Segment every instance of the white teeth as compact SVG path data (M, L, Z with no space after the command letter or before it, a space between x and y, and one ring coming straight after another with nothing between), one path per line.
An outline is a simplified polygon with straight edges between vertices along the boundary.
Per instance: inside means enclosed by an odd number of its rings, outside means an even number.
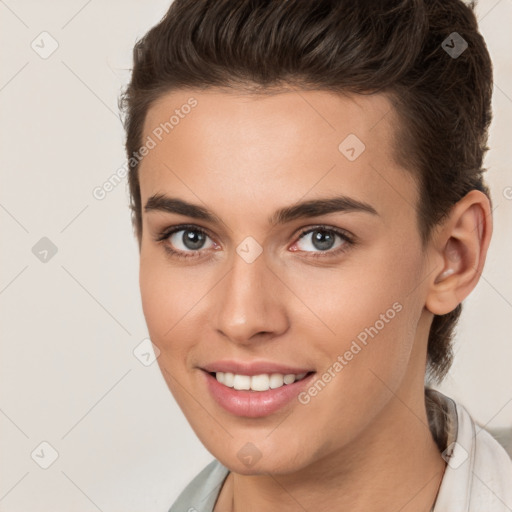
M287 384L292 384L295 380L295 375L293 374L288 374L284 376L284 383Z
M306 372L295 375L296 374L287 374L285 375L276 373L270 374L262 374L251 376L229 373L231 372L216 372L216 378L218 382L232 388L240 390L266 391L270 389L275 389L292 383L305 377L307 373Z
M284 385L284 378L282 374L271 374L270 376L269 383L269 387L272 389L278 388Z
M234 377L233 387L238 390L249 390L251 387L251 378L250 376L235 374Z
M234 381L234 374L232 373L226 372L225 374L224 372L224 376L223 380L224 380L223 384L229 387L233 387ZM217 376L219 373L223 373L221 372L217 372Z
M269 375L265 374L260 374L262 375L256 375L251 377L250 380L250 388L255 391L265 391L269 389L270 378Z

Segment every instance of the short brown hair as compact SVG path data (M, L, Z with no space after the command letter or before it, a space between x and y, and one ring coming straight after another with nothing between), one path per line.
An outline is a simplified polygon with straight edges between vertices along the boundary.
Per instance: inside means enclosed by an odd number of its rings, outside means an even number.
M126 149L129 161L141 146L143 126L149 107L163 95L177 89L195 88L199 89L216 88L254 93L267 93L293 87L303 90L321 90L342 93L372 94L381 91L389 96L401 122L395 133L395 158L398 164L414 173L419 185L418 223L423 242L428 241L432 228L444 218L454 204L474 188L490 195L481 175L486 169L482 168L491 117L492 63L474 13L475 3L466 4L461 0L303 0L174 0L164 17L134 46L132 79L121 96L119 106L125 113ZM435 316L429 333L427 374L430 379L441 383L453 360L452 342L455 326L463 308L460 303L451 313ZM133 225L140 245L142 234L141 201L137 161L130 165L129 182ZM455 32L459 42L464 41L469 45L459 56L450 55L443 43L453 48Z

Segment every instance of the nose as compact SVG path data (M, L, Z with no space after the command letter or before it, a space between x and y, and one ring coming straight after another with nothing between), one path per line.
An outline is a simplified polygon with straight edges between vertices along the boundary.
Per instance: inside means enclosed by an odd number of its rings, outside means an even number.
M289 328L289 319L286 308L286 288L273 270L269 267L264 252L254 261L249 263L237 254L234 254L232 268L216 288L216 292L213 297L215 313L213 319L216 331L236 344L252 344L257 340L270 339L282 334Z

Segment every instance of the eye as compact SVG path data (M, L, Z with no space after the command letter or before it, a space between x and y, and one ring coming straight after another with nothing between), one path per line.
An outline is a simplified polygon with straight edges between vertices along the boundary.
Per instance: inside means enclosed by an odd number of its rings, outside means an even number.
M195 257L199 255L200 251L219 247L209 236L204 230L194 226L176 226L163 232L157 237L156 241L164 243L165 250L175 257ZM205 243L210 240L209 244Z
M168 228L159 234L155 240L163 245L165 250L174 258L193 258L202 256L202 252L210 249L217 250L221 248L208 234L205 230L194 225L180 225ZM291 250L312 253L310 257L334 256L349 249L355 243L351 236L344 231L337 228L326 226L317 226L302 231L297 242L292 246Z
M336 228L325 226L317 226L301 232L299 239L295 244L299 249L293 249L307 252L319 253L311 256L322 256L322 253L328 253L328 255L334 255L346 250L355 243L350 236L342 230Z

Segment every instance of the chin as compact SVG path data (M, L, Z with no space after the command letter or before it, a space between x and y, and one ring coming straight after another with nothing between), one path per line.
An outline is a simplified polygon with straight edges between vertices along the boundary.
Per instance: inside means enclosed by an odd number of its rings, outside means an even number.
M221 463L233 472L244 475L263 475L267 474L278 475L283 475L293 473L301 469L307 465L307 462L303 459L296 461L292 454L287 452L283 453L279 453L279 461L274 457L266 456L263 452L257 460L244 462L245 454L239 452L227 457L223 456L221 457L214 455Z

